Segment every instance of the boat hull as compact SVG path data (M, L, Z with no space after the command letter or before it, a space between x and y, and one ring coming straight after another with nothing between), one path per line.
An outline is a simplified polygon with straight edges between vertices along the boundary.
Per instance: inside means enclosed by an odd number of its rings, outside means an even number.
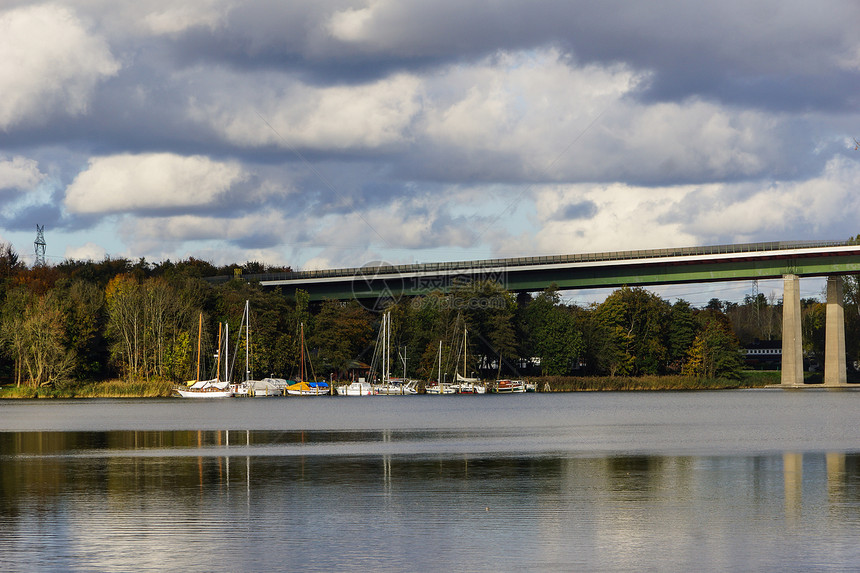
M233 396L233 392L230 390L177 390L180 396L186 398L228 398Z
M425 392L428 394L440 395L441 394L455 394L456 392L454 388L446 385L444 385L440 388L439 386L432 386L426 387Z
M368 383L353 383L337 387L337 394L341 396L369 396L373 395L373 387Z

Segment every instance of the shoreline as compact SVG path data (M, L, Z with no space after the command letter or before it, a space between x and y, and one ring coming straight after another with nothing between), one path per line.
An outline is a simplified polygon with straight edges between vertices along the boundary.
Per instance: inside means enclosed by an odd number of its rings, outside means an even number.
M537 391L547 393L611 391L685 391L762 388L780 384L780 371L743 371L739 380L697 378L681 376L612 377L604 376L586 377L562 376L526 378L528 382L536 384ZM74 386L70 385L62 388L44 387L38 388L8 385L0 386L0 400L28 399L121 398L162 398L175 396L174 383L165 381L147 382L109 380L98 382L89 382ZM818 386L815 374L807 376L808 386Z

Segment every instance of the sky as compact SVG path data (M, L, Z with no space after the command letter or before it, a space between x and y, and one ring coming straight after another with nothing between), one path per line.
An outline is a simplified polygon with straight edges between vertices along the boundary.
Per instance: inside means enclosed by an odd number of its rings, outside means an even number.
M36 225L44 225L47 262L122 257L155 261L201 258L218 265L256 261L300 270L360 266L371 262L410 263L676 247L762 241L843 240L860 233L860 95L860 5L854 0L588 1L566 0L289 0L58 0L47 2L1 0L0 9L0 242L10 242L28 263L33 263ZM688 286L677 289L689 299L711 294Z

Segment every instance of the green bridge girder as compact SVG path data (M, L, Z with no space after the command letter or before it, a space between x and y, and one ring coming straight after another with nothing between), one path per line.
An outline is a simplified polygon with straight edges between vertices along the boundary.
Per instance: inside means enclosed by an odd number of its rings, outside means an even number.
M420 265L376 266L287 273L280 275L257 275L243 277L250 280L259 280L263 286L279 286L292 293L297 288L307 291L311 300L336 299L376 299L390 297L425 295L434 292L449 292L453 286L464 281L493 280L512 292L532 292L542 290L554 283L562 290L732 281L775 278L790 274L803 277L860 274L860 245L850 242L831 242L810 243L788 242L634 251L622 252L424 264Z

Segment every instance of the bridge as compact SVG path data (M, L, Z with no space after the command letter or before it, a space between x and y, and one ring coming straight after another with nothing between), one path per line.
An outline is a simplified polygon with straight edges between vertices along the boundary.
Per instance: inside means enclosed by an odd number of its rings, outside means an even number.
M356 299L368 301L450 292L456 285L478 280L492 280L513 292L535 292L554 284L562 290L630 286L644 286L780 278L784 279L781 387L803 387L803 379L799 277L827 277L826 328L824 387L846 387L844 320L841 276L860 273L860 242L819 241L815 242L776 242L547 256L401 265L373 264L360 267L261 275L245 275L246 280L258 280L262 286L305 290L311 300L334 299Z

